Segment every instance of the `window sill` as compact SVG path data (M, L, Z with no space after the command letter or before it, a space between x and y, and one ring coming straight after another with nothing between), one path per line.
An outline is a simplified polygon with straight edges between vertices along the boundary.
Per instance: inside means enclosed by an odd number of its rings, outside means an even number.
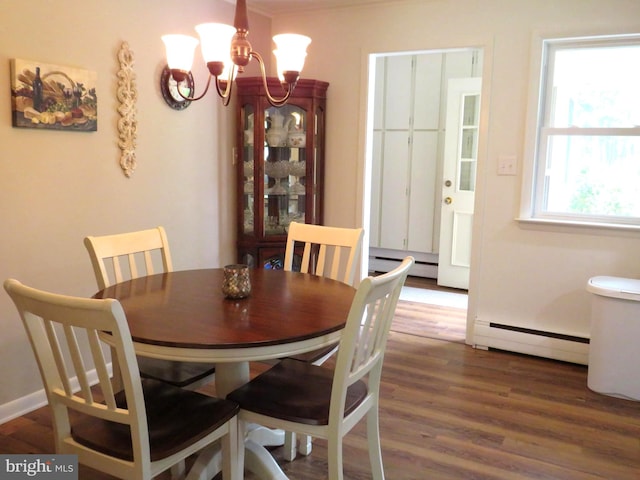
M572 220L563 220L519 217L514 220L524 225L558 227L571 227L586 230L612 230L626 232L640 232L640 225L604 223L592 222L584 222Z

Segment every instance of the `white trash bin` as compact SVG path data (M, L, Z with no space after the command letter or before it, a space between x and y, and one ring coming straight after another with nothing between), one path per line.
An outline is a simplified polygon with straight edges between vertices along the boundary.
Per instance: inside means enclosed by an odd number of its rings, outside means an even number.
M591 309L591 334L589 352L588 379L588 387L595 392L616 397L640 401L640 280L606 276L597 276L588 280L587 291L593 293Z

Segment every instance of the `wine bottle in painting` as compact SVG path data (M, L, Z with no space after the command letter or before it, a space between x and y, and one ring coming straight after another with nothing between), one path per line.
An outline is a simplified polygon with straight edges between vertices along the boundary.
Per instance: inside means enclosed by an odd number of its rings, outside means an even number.
M36 74L34 79L32 83L33 93L33 108L39 112L43 112L43 83L40 74L40 67L36 67Z

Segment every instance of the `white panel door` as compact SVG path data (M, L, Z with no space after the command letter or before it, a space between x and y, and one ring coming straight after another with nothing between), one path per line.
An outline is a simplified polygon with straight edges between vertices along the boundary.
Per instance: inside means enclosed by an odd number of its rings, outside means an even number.
M480 103L481 79L477 78L449 79L448 90L442 190L442 198L439 260L438 271L438 284L455 288L468 289L469 282L471 242L475 189Z
M438 139L438 133L434 131L414 131L411 152L411 164L408 233L408 242L407 249L412 251L433 253L434 235L434 224L433 220L435 215L436 199L435 191Z
M380 247L384 248L406 250L407 227L409 202L408 196L409 160L409 149L407 132L400 132L386 131L384 137L381 186L381 196L382 200L380 211Z

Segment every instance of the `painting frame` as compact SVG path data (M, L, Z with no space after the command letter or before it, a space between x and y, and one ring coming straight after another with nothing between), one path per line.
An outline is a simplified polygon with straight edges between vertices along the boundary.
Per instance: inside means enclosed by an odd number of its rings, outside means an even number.
M97 95L96 90L97 74L93 71L67 66L63 66L36 61L15 58L10 60L12 126L18 128L29 128L53 130L91 132L97 131Z

